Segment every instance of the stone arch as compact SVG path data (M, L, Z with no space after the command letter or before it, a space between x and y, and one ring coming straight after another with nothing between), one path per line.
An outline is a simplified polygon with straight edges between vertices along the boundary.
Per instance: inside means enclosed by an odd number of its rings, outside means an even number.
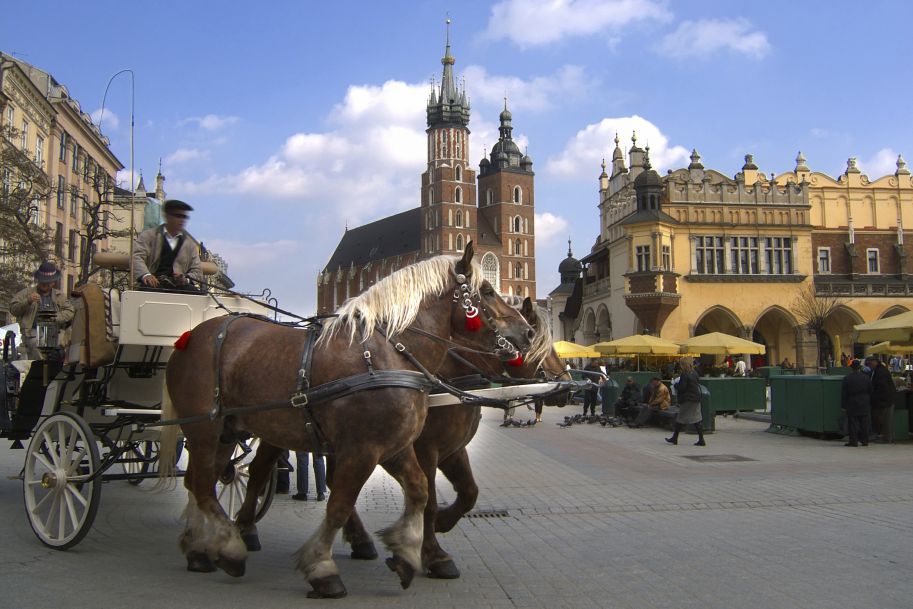
M864 323L864 319L853 309L845 305L838 305L826 318L823 325L823 334L820 338L822 343L819 350L821 359L817 365L824 366L835 363L839 365L841 353L845 353L849 357L863 357L864 345L860 343L853 343L854 325ZM839 341L839 349L836 348Z
M716 305L706 310L698 319L692 329L691 336L697 336L713 332L720 332L740 337L744 337L744 326L738 316L732 310L720 305Z
M596 321L596 315L594 311L591 307L587 307L584 313L580 329L583 335L582 342L586 345L591 344L595 342Z
M908 308L902 305L892 305L881 314L878 319L882 319L890 317L904 313L909 312Z
M776 365L787 358L795 366L800 359L797 347L797 333L799 329L799 324L792 313L777 304L764 310L754 322L751 340L766 345L767 351L764 357L767 365Z
M600 303L597 308L596 315L596 329L599 334L599 342L612 340L612 331L611 316L605 303Z

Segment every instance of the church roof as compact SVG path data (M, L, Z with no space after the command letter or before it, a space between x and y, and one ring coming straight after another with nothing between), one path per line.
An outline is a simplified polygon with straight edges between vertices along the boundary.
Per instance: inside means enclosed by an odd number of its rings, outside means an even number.
M421 226L420 207L412 209L351 229L345 232L325 268L323 272L331 272L340 267L347 268L353 265L360 266L372 261L420 251L420 230Z

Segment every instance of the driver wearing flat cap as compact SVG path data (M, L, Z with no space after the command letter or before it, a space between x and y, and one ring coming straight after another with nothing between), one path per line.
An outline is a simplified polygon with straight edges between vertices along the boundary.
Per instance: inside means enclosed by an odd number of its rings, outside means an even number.
M196 291L190 284L190 279L199 283L202 279L199 251L199 247L195 239L185 230L188 214L193 208L185 202L174 199L164 201L163 208L165 223L155 228L147 229L138 235L134 244L133 262L135 278L142 286L183 290Z

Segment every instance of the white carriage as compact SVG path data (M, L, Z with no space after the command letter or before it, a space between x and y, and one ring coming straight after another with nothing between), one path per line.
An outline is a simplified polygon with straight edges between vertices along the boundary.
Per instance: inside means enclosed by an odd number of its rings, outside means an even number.
M50 548L65 549L76 545L89 532L99 504L102 481L127 480L134 484L157 475L159 427L165 368L176 338L205 320L235 312L265 315L271 311L257 301L238 296L165 292L105 290L93 283L82 290L65 363L40 360L13 362L23 383L11 382L4 393L4 416L0 418L0 436L13 440L14 446L29 438L22 476L27 517L37 537ZM253 455L253 446L241 442L221 481L220 499L231 517L238 510L246 488L246 468ZM275 491L275 476L260 500L260 516L266 511ZM124 269L125 257L107 257L99 261L104 267ZM203 271L215 272L213 264Z

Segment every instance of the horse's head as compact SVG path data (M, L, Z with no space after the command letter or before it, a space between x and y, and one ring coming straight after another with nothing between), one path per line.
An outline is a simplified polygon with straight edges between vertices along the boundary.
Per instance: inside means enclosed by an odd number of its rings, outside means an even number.
M471 241L466 247L463 256L453 267L454 288L451 321L452 336L456 342L484 350L486 341L493 341L494 352L505 361L522 362L524 354L530 349L534 331L520 313L505 302L488 281L478 277L479 267L472 264L474 250Z
M524 364L513 376L518 376L529 378L539 377L549 381L564 380L570 381L572 378L557 354L553 346L552 335L547 320L543 319L537 307L528 296L523 302L520 310L522 315L534 330L535 334L527 359ZM549 405L563 405L567 404L572 392L568 391L550 396L545 403Z

